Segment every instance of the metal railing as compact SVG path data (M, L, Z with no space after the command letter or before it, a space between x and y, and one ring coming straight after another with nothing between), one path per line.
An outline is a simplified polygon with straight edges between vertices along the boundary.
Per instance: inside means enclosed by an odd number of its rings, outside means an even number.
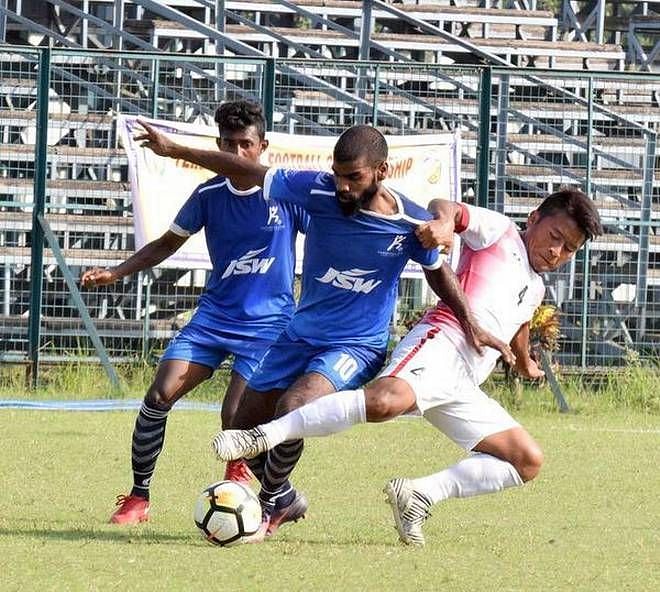
M118 146L114 121L116 113L142 114L158 118L210 124L218 102L243 97L263 102L272 130L309 134L337 134L354 123L373 123L392 135L461 129L462 199L501 210L522 222L542 196L564 184L581 186L598 202L608 233L588 248L569 269L548 276L548 300L561 308L564 338L559 360L582 368L620 364L635 356L657 356L660 339L660 198L657 141L660 111L653 97L660 89L660 76L616 73L534 71L505 68L462 67L401 63L238 58L64 49L5 48L0 55L0 122L4 141L0 150L0 265L3 271L0 360L30 360L36 373L40 359L99 359L56 250L44 237L49 228L73 277L89 265L115 265L130 255L134 247L126 160ZM93 319L109 362L157 353L176 329L184 323L203 288L206 271L157 269L97 291L85 291L79 296ZM421 306L418 297L402 298L403 310ZM401 292L412 296L418 292L405 287Z

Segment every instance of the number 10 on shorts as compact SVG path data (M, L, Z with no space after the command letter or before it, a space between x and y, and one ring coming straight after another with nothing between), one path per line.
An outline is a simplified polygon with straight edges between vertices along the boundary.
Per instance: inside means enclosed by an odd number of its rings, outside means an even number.
M355 373L358 368L358 364L356 360L349 355L345 353L341 353L338 360L333 367L333 369L345 382Z

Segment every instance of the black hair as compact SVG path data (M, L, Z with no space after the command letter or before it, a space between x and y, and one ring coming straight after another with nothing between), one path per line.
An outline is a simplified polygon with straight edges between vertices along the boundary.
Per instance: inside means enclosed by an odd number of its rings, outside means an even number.
M340 162L348 162L357 160L361 158L366 158L371 165L387 160L388 152L388 148L387 143L383 134L373 127L368 125L356 125L343 132L335 145L333 153L334 160Z
M216 110L214 119L218 126L220 133L224 131L239 131L251 126L255 127L259 137L262 141L265 137L265 132L266 124L262 107L257 103L244 100L222 103Z
M603 234L603 228L598 211L593 201L584 193L577 188L565 187L545 198L537 210L541 218L554 214L561 211L565 212L574 220L585 235L588 240Z

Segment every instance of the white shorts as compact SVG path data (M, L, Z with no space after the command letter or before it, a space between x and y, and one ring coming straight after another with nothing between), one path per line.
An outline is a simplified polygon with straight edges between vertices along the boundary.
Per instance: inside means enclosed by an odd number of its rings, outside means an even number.
M396 377L405 380L414 391L418 408L428 421L463 449L470 451L482 440L490 435L520 426L499 403L482 391L469 372L461 355L442 330L429 324L420 323L414 327L398 345L392 354L389 364L381 373L379 377Z

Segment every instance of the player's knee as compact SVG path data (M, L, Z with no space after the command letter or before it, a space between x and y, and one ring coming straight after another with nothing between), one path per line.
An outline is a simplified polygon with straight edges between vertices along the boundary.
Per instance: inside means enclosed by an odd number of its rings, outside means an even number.
M145 401L150 407L162 410L170 410L175 401L175 398L169 394L163 389L154 384L152 384L145 397Z
M407 392L395 381L384 379L376 382L373 386L365 388L365 398L366 416L368 422L381 422L389 420L399 416L407 411L411 406L411 402Z
M221 412L221 419L224 427L226 421L228 426L232 429L248 429L257 425L254 420L261 420L265 418L262 409L255 400L255 397L246 394L242 398L235 409L229 413L230 417L226 417L222 415L224 411L224 406Z
M523 482L528 482L535 478L539 473L544 460L544 456L540 447L535 443L530 443L521 451L522 453L516 464L516 468Z

